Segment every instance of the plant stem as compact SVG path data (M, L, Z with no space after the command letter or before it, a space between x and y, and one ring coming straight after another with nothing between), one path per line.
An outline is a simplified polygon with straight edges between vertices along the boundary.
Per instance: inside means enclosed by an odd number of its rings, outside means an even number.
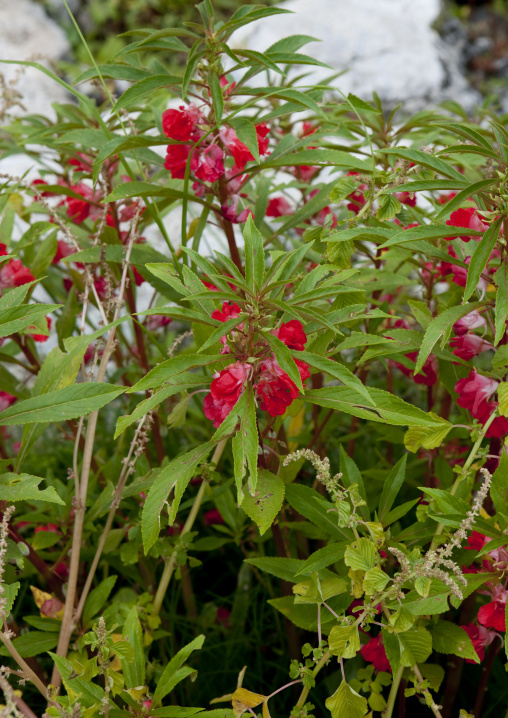
M155 596L154 601L153 614L157 616L160 612L164 598L176 565L177 552L175 549L170 556L166 559L163 571ZM189 514L180 535L180 537L191 531L194 523L196 519L204 497L208 482L204 480L203 481L195 498ZM219 461L227 442L227 438L221 440L216 447L211 463L215 468Z
M392 683L387 703L387 705L383 714L383 718L391 718L395 704L398 692L399 687L404 669L405 668L401 666L398 671L393 677Z
M430 696L429 706L434 714L435 718L442 718L440 711L440 707L436 705L432 696L427 688L423 688L422 691L426 696ZM420 684L424 681L423 677L417 665L415 663L413 670Z
M331 652L327 651L317 664L312 674L312 676L314 679L323 667L328 661L331 657ZM308 695L310 691L310 687L304 686L301 693L295 708L303 708Z
M6 647L9 653L25 675L35 686L43 696L47 699L47 687L28 665L21 656L6 633L0 630L0 639ZM54 705L59 705L52 701L48 701Z

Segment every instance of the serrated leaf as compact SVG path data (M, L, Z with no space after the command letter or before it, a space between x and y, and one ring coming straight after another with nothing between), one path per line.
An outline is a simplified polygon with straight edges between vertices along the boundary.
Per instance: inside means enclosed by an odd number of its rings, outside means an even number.
M345 564L354 570L367 571L374 567L376 558L376 552L373 542L366 538L360 538L346 548L344 558Z
M435 428L414 426L409 428L404 435L404 445L409 452L416 453L422 447L426 449L434 449L440 446L450 431L454 427L447 420L441 419L434 412L429 413L442 423Z
M398 637L402 648L400 657L401 665L411 668L418 663L424 663L430 655L432 651L432 638L430 633L426 629L413 627L407 631L399 633Z
M381 197L379 204L379 207L376 213L376 217L381 221L384 221L392 219L402 210L402 206L399 200L392 194L388 194Z
M368 390L360 380L348 368L337 362L307 351L302 351L298 353L298 358L300 358L312 367L326 373L342 382L343 384L352 388L364 397L369 405L376 406Z
M433 649L440 653L453 654L466 659L470 659L479 664L480 660L477 654L470 637L463 628L448 621L438 621L438 623L429 627L432 638L432 643Z
M182 373L194 368L216 364L221 364L221 369L226 364L231 363L234 357L215 355L188 354L172 358L161 363L150 371L139 381L133 386L128 389L129 393L158 387Z
M328 640L330 652L338 658L351 658L355 656L360 647L360 641L358 627L354 625L349 626L334 626L330 632Z
M495 310L495 333L494 346L497 346L504 336L506 329L506 322L508 318L508 260L503 260L493 277L497 288Z
M363 581L363 588L366 595L371 596L383 590L390 579L388 575L378 566L376 566L366 572Z
M472 311L484 306L484 302L477 302L468 304L456 306L446 309L440 314L432 320L424 335L416 363L414 374L419 373L436 343L441 339L441 345L443 346L451 331L454 323Z
M125 391L125 388L103 383L88 382L75 385L17 402L7 409L0 413L0 425L15 425L19 424L57 422L80 417L86 415L103 407Z
M419 595L426 598L429 594L431 586L431 578L424 576L420 576L415 579L415 589Z
M39 489L38 485L45 480L41 477L25 474L5 473L0 476L0 501L14 502L17 501L39 501L64 505L65 503L56 492L55 488L51 486L43 490Z
M464 182L464 178L453 166L434 156L419 150L397 147L399 148L383 149L383 153L402 158L421 166L426 167L446 177Z
M363 718L368 711L368 704L366 699L355 691L343 680L338 689L332 696L325 700L325 704L333 718Z
M358 183L349 177L342 177L337 184L335 184L330 194L330 200L335 203L338 203L343 200L356 190Z
M61 307L63 305L55 304L36 304L32 305L26 305L16 306L0 311L0 338L9 336L26 328L34 324L39 318L43 317Z
M272 524L282 507L285 491L285 485L281 479L268 471L263 470L259 472L256 490L254 495L247 493L242 502L241 507L247 514L257 525L262 536Z
M466 286L464 290L463 301L467 302L477 287L481 274L485 268L496 243L501 225L502 218L498 218L486 231L482 239L477 243L471 258L467 275L467 279Z
M249 387L245 399L245 404L239 413L240 419L240 427L232 441L232 447L234 462L235 479L239 505L242 505L243 495L243 478L249 470L249 489L251 493L256 492L258 475L257 465L258 453L258 434L254 396L252 387Z

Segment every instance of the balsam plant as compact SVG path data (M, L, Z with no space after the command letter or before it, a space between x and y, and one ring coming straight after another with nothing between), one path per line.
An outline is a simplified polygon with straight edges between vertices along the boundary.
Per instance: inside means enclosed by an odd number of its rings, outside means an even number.
M314 39L303 34L282 39L265 52L238 49L230 42L235 29L285 10L243 4L227 22L216 22L209 0L197 5L203 21L178 28L133 30L112 62L88 67L73 85L35 62L28 62L68 89L69 103L54 105L55 117L11 117L6 97L0 141L1 157L29 159L30 171L11 174L0 162L0 404L1 503L0 572L1 653L7 660L0 673L6 716L126 716L238 718L242 715L351 718L375 715L485 716L506 708L505 647L508 564L508 382L508 259L508 133L505 119L486 104L471 118L454 102L410 116L322 85L311 85L300 67L321 64L299 50ZM105 99L100 107L78 88L86 79L98 84ZM114 90L119 79L131 84L118 98Z

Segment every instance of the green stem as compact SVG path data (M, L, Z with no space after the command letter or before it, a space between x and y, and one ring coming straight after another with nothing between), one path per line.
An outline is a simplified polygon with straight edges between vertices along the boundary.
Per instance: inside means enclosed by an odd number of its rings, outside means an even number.
M391 718L395 704L396 699L398 692L399 687L403 673L405 667L400 667L397 673L393 677L392 685L385 710L383 714L383 718Z
M498 415L495 410L486 422L463 467L461 475L455 481L450 490L450 495L455 495L463 479L466 475L474 460L482 442L487 432L494 420ZM437 540L444 530L444 525L440 523L437 527L431 545L431 550L435 549L437 545Z
M175 550L165 561L164 569L158 586L154 600L153 614L157 616L160 612L164 598L176 565L177 550ZM182 536L191 531L202 503L208 483L207 481L203 480L181 533ZM215 450L211 463L214 468L215 468L222 454L227 442L227 438L220 441Z
M312 677L315 678L319 672L328 661L331 657L331 652L327 651L317 664L312 674ZM310 691L310 687L304 686L301 693L295 708L303 708L308 695Z

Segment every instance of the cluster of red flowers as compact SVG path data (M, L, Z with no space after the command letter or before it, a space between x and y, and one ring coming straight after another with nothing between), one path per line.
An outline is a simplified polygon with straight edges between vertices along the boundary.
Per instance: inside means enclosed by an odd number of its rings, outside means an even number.
M173 179L183 179L190 155L190 172L196 181L192 187L200 197L205 192L205 188L199 181L213 183L225 176L227 200L222 205L223 216L230 222L245 222L251 212L248 208L238 212L241 196L240 189L244 181L240 174L248 163L255 158L245 144L240 141L235 131L230 127L222 127L217 135L205 136L209 128L209 122L200 109L193 102L186 107L182 105L179 109L168 109L163 114L162 121L163 131L165 135L179 144L169 144L164 167L169 170ZM262 122L255 127L260 156L268 154L268 139L269 127ZM234 165L226 170L225 160L228 155L232 157ZM224 79L221 83L227 95L231 90L230 86Z
M278 363L273 354L266 354L267 344L263 349L264 354L256 366L250 363L238 361L230 365L216 375L211 384L210 393L205 397L203 405L205 415L217 428L223 422L246 389L247 382L251 381L261 409L268 412L270 416L283 415L290 404L298 397L299 391L296 385ZM301 323L296 319L283 324L274 334L289 348L298 351L303 351L307 339ZM223 322L240 314L240 306L224 302L222 309L213 311L212 317ZM299 359L294 359L303 383L310 375L308 365ZM225 336L223 337L223 353L232 353ZM241 332L243 324L236 328Z
M35 278L29 269L22 264L21 260L17 259L12 259L0 265L0 290L17 287L35 280ZM7 256L9 253L5 244L0 243L0 256Z

